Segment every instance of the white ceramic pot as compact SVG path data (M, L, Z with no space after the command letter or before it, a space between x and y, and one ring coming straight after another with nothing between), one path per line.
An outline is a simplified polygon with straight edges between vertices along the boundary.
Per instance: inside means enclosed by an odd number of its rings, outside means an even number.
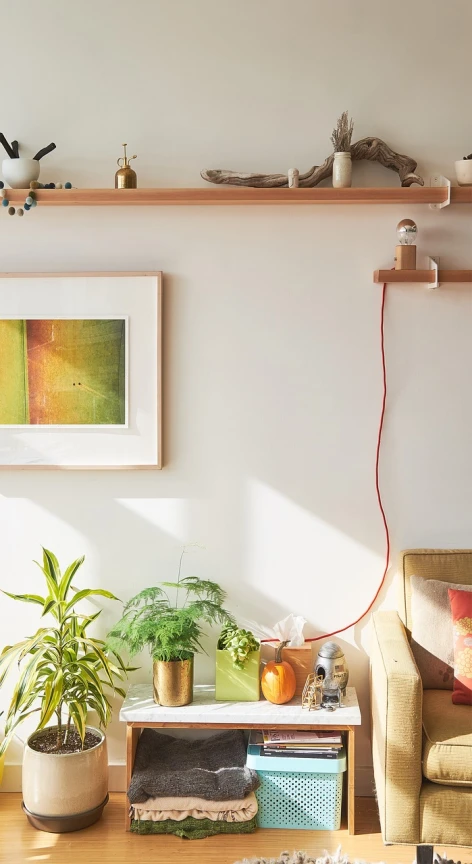
M2 172L4 180L8 183L11 188L16 189L28 189L32 181L38 180L40 172L40 165L39 160L23 158L4 159L2 163Z
M352 161L350 152L334 152L333 173L333 188L346 188L351 187L352 177Z
M466 159L455 161L456 177L459 185L463 186L467 186L472 185L472 160Z
M100 742L93 748L76 753L64 754L43 753L30 748L30 741L42 733L34 733L25 745L22 774L23 803L31 814L46 817L59 817L74 816L85 813L104 803L108 793L108 766L107 747L105 735L100 730L87 726L87 730L96 733L100 738ZM47 727L43 733L50 732L52 727Z

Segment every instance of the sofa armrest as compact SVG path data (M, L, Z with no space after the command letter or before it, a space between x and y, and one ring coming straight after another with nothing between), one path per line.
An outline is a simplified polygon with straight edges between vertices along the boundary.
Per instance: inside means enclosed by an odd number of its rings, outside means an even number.
M422 780L422 682L411 651L404 627L397 613L380 611L373 615L373 635L371 655L371 696L373 763L383 840L387 843L407 843L416 844L420 842L420 818L419 803Z

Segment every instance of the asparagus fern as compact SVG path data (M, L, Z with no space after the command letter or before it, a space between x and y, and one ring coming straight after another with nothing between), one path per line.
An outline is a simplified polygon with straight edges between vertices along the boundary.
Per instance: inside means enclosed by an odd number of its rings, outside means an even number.
M108 644L113 650L126 648L133 657L147 647L154 661L188 660L196 653L204 651L201 641L204 624L234 624L232 616L222 606L227 595L217 583L195 577L181 577L181 571L184 548L180 560L177 582L162 581L156 586L144 589L125 604L122 618L112 628L107 639Z

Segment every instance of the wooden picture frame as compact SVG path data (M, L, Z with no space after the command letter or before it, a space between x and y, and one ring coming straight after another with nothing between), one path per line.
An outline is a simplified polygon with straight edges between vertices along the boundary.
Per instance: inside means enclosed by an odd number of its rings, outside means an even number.
M88 324L90 319L106 319L102 323L118 323L113 319L126 319L126 338L124 350L126 417L120 424L87 421L89 425L58 422L34 425L26 411L27 421L0 423L0 470L159 470L163 468L162 445L162 271L92 271L87 272L33 273L0 273L0 321L12 320L28 325L35 321L40 323L69 321ZM27 379L32 350L25 341L24 355L25 375ZM106 398L97 391L97 397Z

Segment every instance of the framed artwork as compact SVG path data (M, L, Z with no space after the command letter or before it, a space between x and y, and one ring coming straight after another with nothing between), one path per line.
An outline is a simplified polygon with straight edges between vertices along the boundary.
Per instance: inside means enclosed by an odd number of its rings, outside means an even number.
M0 468L134 468L162 468L162 355L162 280L160 272L124 273L0 274Z

